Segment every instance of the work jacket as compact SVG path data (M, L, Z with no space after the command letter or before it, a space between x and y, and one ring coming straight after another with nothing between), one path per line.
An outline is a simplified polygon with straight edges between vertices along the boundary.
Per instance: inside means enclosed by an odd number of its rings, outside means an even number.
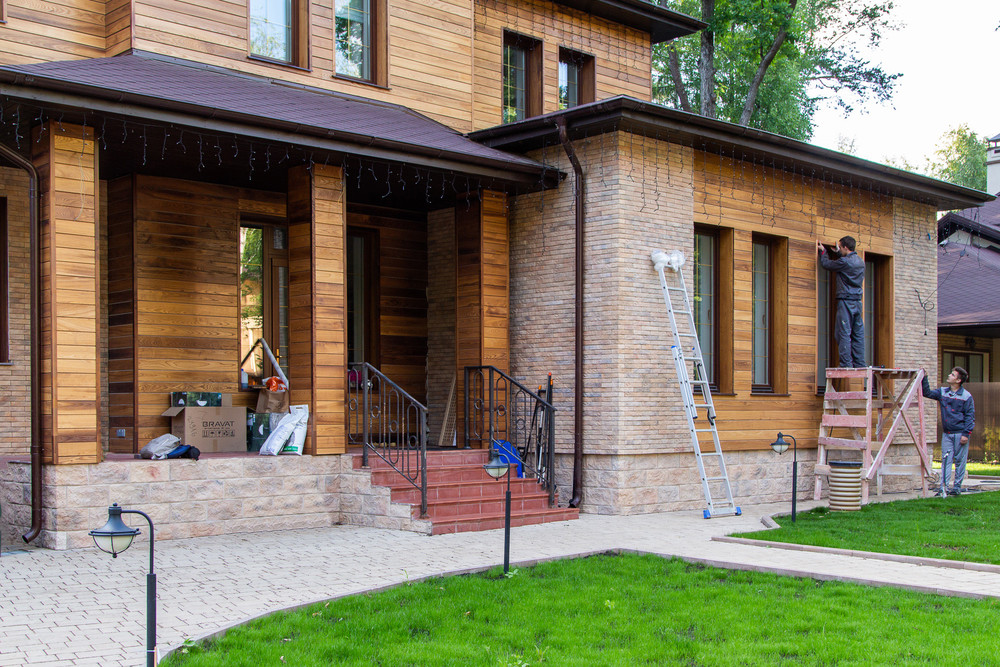
M952 391L949 386L944 386L939 389L931 390L926 375L923 379L922 389L923 397L939 401L943 432L951 434L960 433L969 438L974 427L975 414L974 401L970 393L960 386L957 391Z
M865 262L853 251L847 255L832 260L827 257L826 253L820 254L820 260L822 267L836 273L837 286L836 291L836 298L843 300L861 300L863 293L862 287L865 274Z

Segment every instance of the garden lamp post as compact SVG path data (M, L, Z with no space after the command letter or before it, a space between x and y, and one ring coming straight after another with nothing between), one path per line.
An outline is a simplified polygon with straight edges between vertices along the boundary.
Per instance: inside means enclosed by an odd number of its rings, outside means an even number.
M792 442L793 452L792 479L792 510L791 517L793 524L796 520L796 502L797 480L797 445L794 437L790 435L778 432L776 441L770 443L771 448L776 452L781 454L787 450L789 445L783 438L786 437L791 438Z
M504 546L504 574L508 573L509 567L510 523L511 511L510 468L510 464L501 457L498 451L493 448L490 460L483 466L487 473L492 477L497 480L505 476L507 477L507 484L505 500L505 523Z
M154 667L156 663L156 578L154 568L154 530L153 523L149 516L142 511L123 509L116 503L108 508L108 521L104 526L89 532L98 547L116 558L118 554L129 548L133 540L141 531L136 528L131 528L122 521L121 514L139 514L149 523L149 571L147 575L147 636L146 663L147 667Z

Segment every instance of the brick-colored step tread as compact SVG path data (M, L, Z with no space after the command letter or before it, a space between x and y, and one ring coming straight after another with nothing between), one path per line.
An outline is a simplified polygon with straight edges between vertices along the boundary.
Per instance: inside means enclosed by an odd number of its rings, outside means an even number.
M432 531L433 535L453 533L500 529L504 527L504 513L497 514L482 514L453 517L443 521L434 521ZM579 508L554 508L547 511L516 516L511 514L511 527L577 519L579 515Z

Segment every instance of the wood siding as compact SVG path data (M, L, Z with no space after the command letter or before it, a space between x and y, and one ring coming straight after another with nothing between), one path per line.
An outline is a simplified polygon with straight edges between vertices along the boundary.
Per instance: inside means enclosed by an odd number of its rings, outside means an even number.
M42 416L44 457L52 463L96 463L102 455L98 409L100 404L99 343L99 261L97 195L98 172L97 153L92 130L50 121L37 128L33 140L33 159L41 179L40 190L42 202L41 285L43 294L42 325Z
M108 385L110 437L109 448L111 452L128 453L137 451L138 434L135 430L136 398L135 328L134 323L135 306L134 245L134 186L132 177L123 177L108 183L108 300ZM123 430L122 437L116 434Z
M5 0L6 22L0 26L0 61L4 64L19 64L35 62L101 57L105 55L106 35L106 3L102 0Z

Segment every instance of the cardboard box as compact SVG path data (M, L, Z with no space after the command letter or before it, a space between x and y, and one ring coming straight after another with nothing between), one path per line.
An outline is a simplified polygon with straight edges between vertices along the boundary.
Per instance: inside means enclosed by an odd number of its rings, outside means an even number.
M184 407L188 406L195 407L231 407L231 395L217 392L189 392L171 392L170 397L170 405L173 407Z
M204 452L247 452L246 407L207 407L173 406L161 414L171 418L171 432L181 439L179 444L191 445Z

